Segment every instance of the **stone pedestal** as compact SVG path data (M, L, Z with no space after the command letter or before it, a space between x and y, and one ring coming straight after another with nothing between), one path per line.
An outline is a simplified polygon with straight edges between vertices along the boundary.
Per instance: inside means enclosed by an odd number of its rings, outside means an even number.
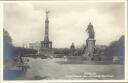
M53 55L54 53L52 47L52 42L50 41L42 41L41 43L41 47L39 51L40 56L41 55L44 55L48 57Z
M86 50L89 54L93 54L94 53L95 45L95 41L97 40L93 39L88 39L86 40L86 44L87 48L86 46Z
M50 48L51 50L52 46L52 42L50 41L42 41L41 44L41 48L48 48L49 49Z
M86 42L86 47L84 56L86 57L86 60L93 60L94 58L95 45L95 41L97 40L93 39L87 39Z
M54 52L53 49L48 48L50 49L46 48L48 49L44 48L43 48L39 50L39 54L43 56L47 56L48 57L53 56Z

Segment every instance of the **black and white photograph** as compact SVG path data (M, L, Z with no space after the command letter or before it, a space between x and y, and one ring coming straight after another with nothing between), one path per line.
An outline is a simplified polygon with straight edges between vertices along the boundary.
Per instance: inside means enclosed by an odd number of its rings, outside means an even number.
M3 19L4 17L3 24L3 80L9 81L10 80L31 80L29 81L36 80L76 80L85 80L83 81L92 80L126 80L125 69L125 58L126 54L125 49L126 44L125 39L126 38L125 19L126 10L125 1L119 2L100 2L92 1L94 2L74 1L43 1L41 2L19 2L17 3L13 2L9 2L3 3Z

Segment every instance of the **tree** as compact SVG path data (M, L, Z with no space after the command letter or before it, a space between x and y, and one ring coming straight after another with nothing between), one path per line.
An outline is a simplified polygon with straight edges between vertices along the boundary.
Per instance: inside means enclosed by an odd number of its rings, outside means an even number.
M105 51L106 51L107 55L110 55L107 57L114 57L115 56L121 58L121 61L124 61L124 55L125 51L124 44L125 43L124 40L124 35L122 35L119 39L119 40L111 42L111 43L107 48Z
M112 42L109 47L109 53L114 56L124 56L124 36L121 36L119 40L115 41Z
M3 32L3 58L5 62L12 61L13 55L13 48L12 41L11 37L8 32L4 29Z

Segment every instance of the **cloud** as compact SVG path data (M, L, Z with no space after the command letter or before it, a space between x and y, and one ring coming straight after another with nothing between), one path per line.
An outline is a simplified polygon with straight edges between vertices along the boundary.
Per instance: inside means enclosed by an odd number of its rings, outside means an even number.
M48 9L51 11L50 14L49 18L50 22L50 40L53 41L53 47L70 47L71 43L74 42L76 46L80 46L85 43L86 39L88 36L84 29L86 29L89 22L91 21L94 27L96 35L96 44L103 44L107 45L112 41L119 39L120 36L124 34L124 16L123 3L77 3L73 3L73 2L69 4L67 1L67 4L61 2L51 3L47 3L43 2L45 3L33 3L35 4L27 3L13 3L15 4L10 3L6 3L4 6L4 21L5 29L8 30L12 38L14 43L18 45L22 45L24 43L28 43L32 42L41 41L44 39L44 28L45 14L44 10ZM111 9L113 8L114 10Z

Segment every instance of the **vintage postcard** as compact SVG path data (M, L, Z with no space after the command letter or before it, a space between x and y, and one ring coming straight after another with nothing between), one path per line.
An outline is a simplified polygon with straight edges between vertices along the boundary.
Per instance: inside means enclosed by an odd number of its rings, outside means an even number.
M127 56L127 19L126 21L127 15L126 11L127 9L127 1L109 1L104 1L38 1L40 2L23 1L15 2L17 1L9 2L3 2L3 81L20 81L18 80L27 81L42 81L40 82L47 81L70 81L70 82L75 80L84 82L89 81L97 81L101 82L104 80L108 81L112 81L127 82L127 66L126 68L127 63L126 59L128 59Z

